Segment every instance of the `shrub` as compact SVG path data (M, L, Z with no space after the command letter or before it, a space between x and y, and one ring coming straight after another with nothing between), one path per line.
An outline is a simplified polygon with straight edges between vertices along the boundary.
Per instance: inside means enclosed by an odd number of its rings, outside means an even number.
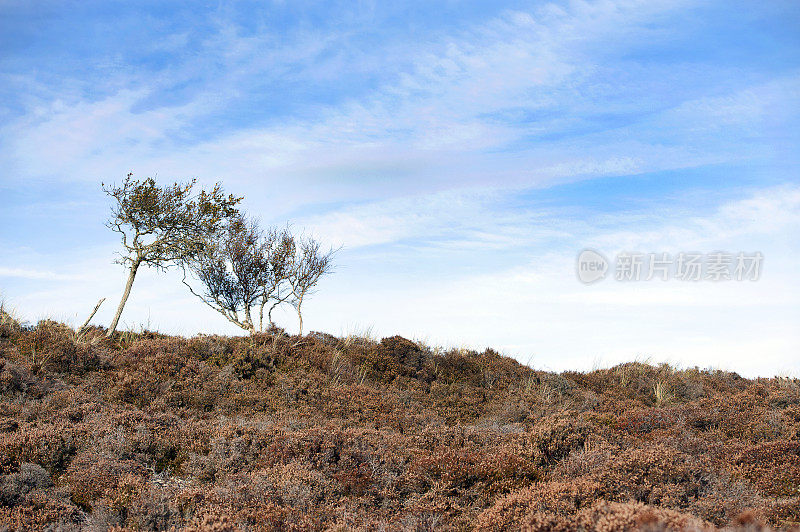
M382 339L376 350L379 354L378 359L394 360L394 364L389 363L385 363L385 366L390 367L400 375L412 378L424 378L423 367L426 359L425 355L415 343L400 336L395 336Z
M77 450L77 446L82 438L80 431L61 420L60 422L37 425L31 424L24 424L17 430L10 434L5 434L0 441L0 463L6 472L18 471L21 464L27 462L37 464L43 467L52 475L57 475L64 471L69 462Z
M535 425L528 438L528 443L531 454L545 466L551 466L570 455L572 451L583 448L589 436L591 429L589 425L581 419L554 417L546 418Z
M602 484L604 494L611 500L622 502L631 500L652 505L658 505L670 508L687 508L690 502L701 495L705 487L704 472L697 465L691 456L661 445L653 445L643 448L634 448L623 450L609 461L603 470L593 475Z
M249 345L237 345L231 356L232 367L234 372L241 378L248 379L253 377L261 372L266 373L274 371L279 359L277 355L266 345L258 345L254 343Z
M476 524L476 530L507 530L517 528L523 523L530 521L531 517L536 514L563 517L571 516L597 499L601 491L601 486L597 483L578 479L570 481L540 483L514 492L500 499L490 508L482 512L478 517ZM549 519L541 520L541 527L546 522L555 523L559 521Z
M196 337L189 340L151 333L132 333L119 342L103 341L89 347L102 362L90 372L70 358L69 330L48 322L0 340L0 530L93 529L136 530L273 530L529 529L534 530L704 530L724 526L745 511L745 516L728 530L768 530L761 525L793 527L800 512L800 448L800 407L797 383L787 379L744 379L734 374L633 364L585 373L555 374L531 370L492 351L451 350L443 354L400 337L338 339L317 333L302 338L277 331L245 337ZM44 346L54 357L31 371L28 346ZM674 397L657 406L652 387L660 379Z
M34 377L27 368L14 364L6 359L0 358L0 393L5 394L16 392L26 392L35 387L38 381Z
M762 493L778 497L797 497L800 493L800 442L796 441L780 440L753 445L740 452L734 459L734 463L739 466L742 476L752 482Z
M44 489L52 487L53 483L48 474L39 464L23 463L19 467L19 471L12 473L0 476L0 505L8 506L12 506L20 502L21 499L30 492L37 489Z

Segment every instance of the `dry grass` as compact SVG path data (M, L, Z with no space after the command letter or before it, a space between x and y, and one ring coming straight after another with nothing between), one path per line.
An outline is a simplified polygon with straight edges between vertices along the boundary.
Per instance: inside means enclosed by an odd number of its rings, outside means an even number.
M653 386L653 393L656 405L661 405L667 403L672 399L672 395L669 390L669 386L667 382L663 380L658 380Z
M6 302L4 298L0 294L0 337L7 337L14 333L19 331L20 327L20 321L16 316L14 310Z

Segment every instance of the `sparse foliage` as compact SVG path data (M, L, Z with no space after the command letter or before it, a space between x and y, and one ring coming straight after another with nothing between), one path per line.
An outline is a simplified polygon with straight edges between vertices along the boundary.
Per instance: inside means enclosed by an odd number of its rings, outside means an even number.
M107 226L121 235L123 250L117 262L127 267L129 271L127 282L116 313L108 329L108 336L113 335L129 295L138 269L142 265L165 269L178 262L195 256L203 250L203 245L222 229L226 220L237 214L236 206L242 199L224 193L219 182L209 191L201 190L195 194L196 181L160 186L151 178L139 180L129 173L121 185L103 186L104 191L115 200Z
M184 283L192 293L231 322L253 334L256 330L251 310L259 300L267 286L272 282L270 263L271 251L275 241L275 234L271 232L265 235L255 222L239 217L226 226L218 239L207 241L202 252L184 261ZM187 269L191 270L203 285L203 290L196 292L186 278Z
M311 238L306 238L299 243L288 276L288 282L291 288L292 300L292 305L297 312L299 324L299 334L302 335L303 326L302 307L305 298L313 293L314 289L321 277L331 272L333 251L323 251L319 242Z
M252 334L261 331L272 323L272 311L278 306L285 303L291 304L301 317L302 302L321 277L330 270L330 254L320 253L320 244L311 238L303 239L299 243L287 228L280 230L273 228L263 231L254 220L248 220L240 216L228 223L216 239L207 241L200 252L182 261L184 272L183 282L192 293L231 322ZM191 273L201 284L203 288L195 289L186 273ZM263 322L266 308L268 323ZM254 314L258 309L258 323Z

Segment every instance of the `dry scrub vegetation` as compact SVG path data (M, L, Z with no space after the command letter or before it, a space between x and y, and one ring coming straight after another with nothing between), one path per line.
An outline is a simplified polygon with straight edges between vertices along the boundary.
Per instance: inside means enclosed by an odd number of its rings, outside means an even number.
M79 336L67 326L48 320L26 329L4 314L0 326L0 529L7 530L354 530L748 530L793 527L800 519L800 381L783 379L746 380L733 373L675 369L632 363L588 373L553 374L532 370L494 352L440 351L395 336L382 341L315 333L299 338L275 329L246 338L200 336L188 339L151 333L118 333L107 339L103 329L88 329Z

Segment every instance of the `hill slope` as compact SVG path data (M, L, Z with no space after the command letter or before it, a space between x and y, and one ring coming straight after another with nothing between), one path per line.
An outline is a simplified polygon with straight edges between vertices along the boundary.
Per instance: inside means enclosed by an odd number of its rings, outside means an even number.
M736 522L741 529L757 530L759 520L781 528L800 522L800 381L781 379L748 380L731 373L673 369L632 363L594 372L554 374L531 370L493 352L437 351L396 336L376 341L313 333L300 339L277 331L250 339L209 336L186 338L124 333L108 342L97 329L78 337L70 328L46 321L27 331L10 322L0 326L0 529L90 528L221 530L253 529L492 530L528 528L532 530L712 529Z

